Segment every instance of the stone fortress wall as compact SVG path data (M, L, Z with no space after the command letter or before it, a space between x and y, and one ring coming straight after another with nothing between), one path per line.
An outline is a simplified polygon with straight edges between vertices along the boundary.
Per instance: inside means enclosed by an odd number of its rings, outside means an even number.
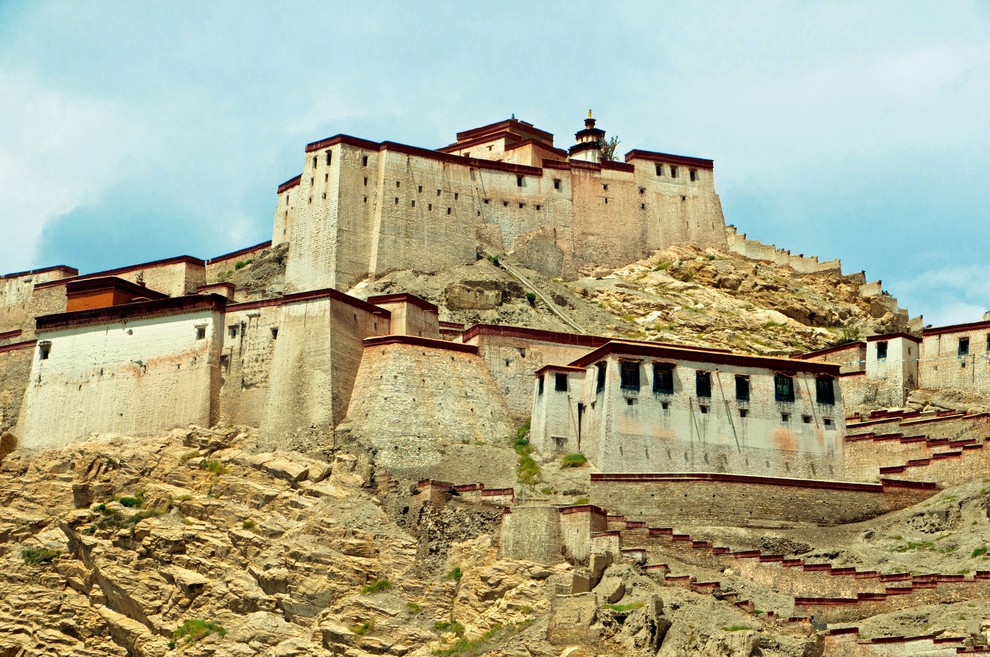
M343 135L308 144L302 173L279 187L272 242L290 244L287 284L299 290L327 287L346 289L362 279L399 269L432 271L475 260L479 242L498 252L512 252L518 260L546 274L574 277L582 266L626 264L665 246L680 243L726 248L725 227L710 160L636 150L628 152L625 163L570 158L552 146L552 136L513 119L458 135L459 143L435 151L389 142L376 143ZM526 148L511 148L527 140Z

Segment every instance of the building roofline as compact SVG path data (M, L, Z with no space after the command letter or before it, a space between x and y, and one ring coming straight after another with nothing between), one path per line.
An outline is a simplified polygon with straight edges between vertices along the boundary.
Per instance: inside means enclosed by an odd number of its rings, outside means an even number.
M381 304L394 303L407 303L414 305L430 312L438 313L439 309L437 306L419 297L409 293L394 293L396 294L378 295L368 297L367 303L377 306Z
M434 349L453 351L477 355L478 351L477 346L443 340L407 335L388 335L365 338L363 342L364 348L397 344L423 347Z
M205 260L205 264L208 265L214 264L228 260L253 252L263 250L272 246L272 240L267 240L267 241L251 246L247 247Z
M865 348L865 342L861 341L854 341L814 351L794 355L792 358L803 360L810 359L832 353L853 349L860 349Z
M437 152L448 153L455 150L460 150L482 144L503 139L516 142L522 141L519 136L507 131L501 131L481 135L468 140L455 142L446 146L436 149Z
M959 332L986 329L990 329L990 321L984 320L983 321L936 327L924 329L922 334L924 338L931 335L936 335Z
M561 156L562 157L567 157L567 151L534 139L525 139L504 147L506 151L515 149L530 145L534 146Z
M325 298L331 299L345 303L368 313L388 318L392 315L388 310L373 305L332 288L321 289L289 294L279 297L236 303L230 303L227 307L227 312L244 311L259 308L277 306Z
M537 341L586 347L598 347L608 342L612 339L593 335L558 332L512 326L485 324L475 324L465 330L462 337L462 341L466 342L480 336L490 336L513 337Z
M894 333L874 335L866 338L866 342L872 342L892 339L901 338L910 340L916 343L920 343L922 339L916 336L902 332L894 332Z
M71 272L70 277L78 275L78 269L64 265L56 265L47 267L5 274L0 276L0 280L10 279L36 275L54 271L58 271Z
M714 169L714 161L709 159L685 156L671 154L638 149L634 149L625 154L625 160L628 164L631 160L639 159L662 163L682 165L708 169Z
M543 366L534 372L534 376L538 376L545 372L553 371L566 372L584 373L588 370L584 368L567 365L557 365L549 364Z
M88 279L112 276L139 270L165 266L182 263L205 268L205 262L200 259L186 255L182 255L169 258L126 266L63 279L36 284L34 289L41 289L65 285L71 282Z
M20 336L23 332L20 328L11 330L0 332L0 340L8 339Z
M111 288L123 290L154 300L169 298L169 295L115 276L105 276L96 278L70 279L66 284L66 291L68 295L94 290Z
M552 143L554 138L553 134L537 128L531 123L517 119L511 118L456 133L456 137L457 141L462 141L468 139L494 131L500 128L515 128L521 132L525 132L531 134L536 137L543 137Z
M828 489L883 493L886 487L909 488L925 490L938 490L937 484L930 482L921 482L881 479L879 483L865 483L830 480L821 480L721 473L591 473L591 483L624 481L635 482L695 481L711 481L733 483L769 484L777 486Z
M775 371L792 372L802 372L838 376L841 367L837 364L760 356L752 356L721 351L714 351L657 345L613 340L569 364L578 367L585 367L611 354L663 358L748 367L759 367Z
M465 157L389 141L378 143L341 134L307 145L306 149L307 153L331 147L338 144L344 144L380 152L396 152L454 164L459 164L481 169L488 169L514 173L518 175L542 175L542 168L469 157Z
M226 296L212 295L195 295L132 303L95 309L91 309L41 316L36 319L36 327L38 333L79 326L130 321L158 316L175 315L204 311L214 311L223 312L227 302Z
M301 181L301 174L300 174L284 182L277 187L277 194L281 194L281 193L299 185Z

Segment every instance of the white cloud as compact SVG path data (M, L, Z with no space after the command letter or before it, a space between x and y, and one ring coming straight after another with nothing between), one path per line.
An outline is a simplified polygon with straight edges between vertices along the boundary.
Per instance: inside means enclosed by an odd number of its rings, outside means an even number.
M955 266L926 270L907 279L892 281L890 287L894 291L902 305L911 309L926 308L925 323L936 326L979 321L986 310L990 309L990 265L979 264Z
M0 70L0 114L0 217L6 237L0 243L0 269L7 272L29 268L35 265L33 259L43 227L52 218L94 200L122 176L130 158L140 147L142 130L112 103L81 97L72 97L40 83L27 74Z

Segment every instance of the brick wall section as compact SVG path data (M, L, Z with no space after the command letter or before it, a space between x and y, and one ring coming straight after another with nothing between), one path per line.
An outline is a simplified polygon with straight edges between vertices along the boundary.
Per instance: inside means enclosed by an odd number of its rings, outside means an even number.
M546 564L555 564L563 560L558 509L553 506L518 506L504 513L499 546L499 557L529 561Z
M990 341L990 321L925 330L923 334L922 357L920 364L920 387L925 388L952 388L984 393L990 392ZM969 339L968 355L959 356L959 344L961 339Z
M734 226L727 226L726 230L729 250L751 259L771 261L777 264L787 266L801 273L815 273L827 271L833 271L841 273L841 264L839 260L819 261L817 256L806 257L802 254L794 255L788 250L782 249L747 238L745 234L738 233Z
M36 342L32 340L15 343L0 347L0 434L15 429L26 387L29 381L32 363L35 353Z
M38 314L33 304L34 285L64 279L78 274L77 270L63 266L8 274L0 277L0 333L16 329L20 329L33 334L34 318ZM48 312L64 312L64 301L62 306L53 309Z
M281 309L279 305L263 304L233 304L228 307L225 316L225 334L221 362L222 381L220 395L220 419L225 422L259 427L264 423L268 409L269 389L269 378L276 341L271 330L278 328Z
M901 485L891 482L884 484L854 484L843 482L823 482L712 474L678 475L644 474L640 475L592 474L591 503L625 515L629 519L655 524L679 523L688 524L723 524L727 526L758 526L764 522L804 522L828 526L860 521L915 504L935 493L936 487L919 484Z

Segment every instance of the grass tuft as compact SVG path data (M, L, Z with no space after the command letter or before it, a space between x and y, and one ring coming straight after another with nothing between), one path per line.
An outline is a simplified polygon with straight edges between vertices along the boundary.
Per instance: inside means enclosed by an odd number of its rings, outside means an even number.
M200 640L212 634L215 634L221 637L225 636L226 630L220 624L207 621L200 619L192 619L186 621L172 633L172 647L177 642L181 640L187 645Z
M57 549L41 548L27 548L21 551L22 558L26 564L33 565L37 565L49 562L57 558L61 555L61 551Z
M380 578L366 584L361 590L361 594L371 594L383 592L389 590L392 586L391 582L385 578Z
M562 468L575 468L587 465L587 458L582 453L576 453L572 454L568 454L562 457Z

